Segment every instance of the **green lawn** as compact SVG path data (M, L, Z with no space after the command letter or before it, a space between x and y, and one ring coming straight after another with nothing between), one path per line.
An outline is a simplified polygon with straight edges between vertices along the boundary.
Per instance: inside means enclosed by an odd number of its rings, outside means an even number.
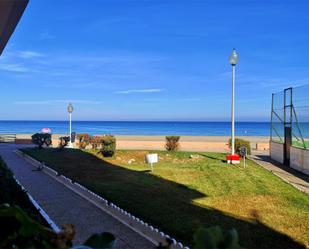
M217 153L201 153L200 158L192 159L188 157L193 153L179 152L175 153L159 152L160 162L155 165L154 173L149 173L149 166L143 163L146 151L118 151L113 158L101 158L96 151L67 150L61 151L54 149L39 150L35 149L26 149L25 152L40 160L44 160L47 164L61 173L79 182L124 209L147 222L159 228L188 245L192 245L192 236L198 227L202 226L206 227L219 225L225 229L236 228L240 236L240 244L248 248L298 248L308 244L309 238L309 197L295 189L272 174L248 160L246 169L242 164L238 166L232 166L224 163L225 155ZM131 159L135 160L131 165L127 162Z
M309 150L309 141L307 140L304 141L304 144L302 140L298 140L297 142L297 140L293 140L292 142L292 146L294 147L301 148ZM279 141L275 141L275 142L283 144L283 142Z
M301 141L293 141L292 144L293 146L301 148L305 148L306 145L306 149L309 149L309 141L304 141L304 143ZM304 144L305 142L305 146Z

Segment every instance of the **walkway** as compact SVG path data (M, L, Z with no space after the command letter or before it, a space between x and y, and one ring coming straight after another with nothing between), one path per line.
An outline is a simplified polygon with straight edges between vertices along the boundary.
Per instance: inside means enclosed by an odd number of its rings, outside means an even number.
M14 152L19 146L12 144L0 144L0 154L7 164L10 169L14 172L15 176L47 213L54 222L59 226L63 224L74 224L76 231L76 237L73 244L81 244L91 235L95 233L110 232L115 235L117 239L115 244L115 248L127 249L132 248L142 249L155 248L153 244L138 234L92 204L70 190L60 183L44 173L37 171L32 171L35 167L18 156Z
M302 191L308 194L309 194L309 176L308 176L297 171L289 167L283 165L271 159L269 155L269 152L257 151L252 151L251 159L266 169L270 171L285 181L291 184Z

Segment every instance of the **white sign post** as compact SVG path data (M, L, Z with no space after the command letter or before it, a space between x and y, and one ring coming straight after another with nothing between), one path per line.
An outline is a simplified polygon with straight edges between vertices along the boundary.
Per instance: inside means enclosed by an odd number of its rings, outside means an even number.
M151 172L153 172L153 165L154 163L158 163L158 154L147 154L145 158L146 163L147 163L151 165Z

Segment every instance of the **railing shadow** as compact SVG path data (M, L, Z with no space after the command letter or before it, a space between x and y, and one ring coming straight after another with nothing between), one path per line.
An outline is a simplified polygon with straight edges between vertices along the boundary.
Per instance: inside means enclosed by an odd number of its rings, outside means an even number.
M193 245L192 237L195 231L201 226L208 227L218 225L225 229L236 228L239 234L240 244L246 248L304 248L304 246L298 243L291 238L279 232L272 229L257 219L245 220L230 215L215 209L210 208L206 206L196 205L193 201L197 199L207 197L206 195L187 186L164 179L152 174L145 170L141 171L130 170L119 165L112 164L106 160L102 160L90 153L78 150L66 150L59 152L53 149L48 149L40 154L46 163L60 173L78 182L141 219L161 229L165 232L188 245ZM62 153L61 158L58 153Z

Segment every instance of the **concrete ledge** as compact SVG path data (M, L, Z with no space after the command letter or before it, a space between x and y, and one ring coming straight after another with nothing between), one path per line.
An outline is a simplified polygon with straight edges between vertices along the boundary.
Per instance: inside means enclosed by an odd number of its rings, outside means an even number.
M270 155L271 159L272 159L282 164L284 163L284 144L271 141L270 146Z
M156 245L168 246L170 244L169 249L189 249L189 247L183 246L183 244L177 241L173 238L163 232L131 214L117 206L111 202L91 191L82 185L60 174L56 171L45 165L42 170L42 171L52 177L59 182L93 204L119 221L137 233L151 242ZM33 165L37 167L42 166L42 163L18 150L17 149L16 154L17 154Z
M290 160L290 167L307 175L309 175L309 150L301 149L302 148L291 147Z
M256 143L256 150L269 150L270 148L270 143Z

